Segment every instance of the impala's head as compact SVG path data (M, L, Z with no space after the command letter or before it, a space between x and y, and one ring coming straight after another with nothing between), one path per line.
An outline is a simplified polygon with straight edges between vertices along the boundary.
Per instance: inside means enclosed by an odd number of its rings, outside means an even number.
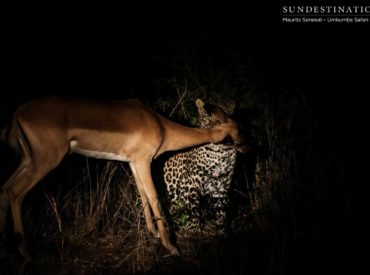
M201 99L197 99L195 103L198 109L198 126L203 129L218 127L223 130L227 131L228 135L232 140L236 149L240 152L244 153L250 150L248 147L244 145L244 138L242 134L240 134L236 122L229 118L223 108L210 104L205 104ZM233 112L235 104L229 109L229 113Z

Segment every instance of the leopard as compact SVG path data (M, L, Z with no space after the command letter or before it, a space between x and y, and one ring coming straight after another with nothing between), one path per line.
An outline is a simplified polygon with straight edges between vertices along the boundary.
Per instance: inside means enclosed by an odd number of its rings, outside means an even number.
M216 235L224 234L227 220L227 209L229 202L229 192L235 168L237 153L237 149L230 144L224 143L209 143L179 152L172 156L164 163L163 170L165 186L167 190L167 198L169 206L169 212L173 220L174 227L178 234L185 236L204 235L206 231L207 234ZM235 107L235 102L231 101L224 104L228 107L223 107L220 103L216 106L211 104L205 104L201 99L197 99L195 103L198 115L197 122L197 126L202 129L206 129L215 126L212 118L207 111L207 106L214 106L220 108L227 115L231 115Z

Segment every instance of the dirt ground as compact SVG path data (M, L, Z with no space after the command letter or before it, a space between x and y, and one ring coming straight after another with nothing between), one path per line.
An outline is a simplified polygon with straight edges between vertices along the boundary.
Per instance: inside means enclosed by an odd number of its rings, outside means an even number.
M216 237L212 238L180 239L176 241L182 256L172 256L164 249L159 240L152 238L146 232L144 236L127 236L124 245L117 246L114 242L120 236L105 236L79 245L63 244L63 249L58 243L45 240L30 251L33 258L31 262L25 264L14 248L7 256L1 258L0 274L51 274L56 275L69 274L196 274L239 274L245 270L254 270L262 267L262 257L252 251L257 246L242 236ZM139 237L141 245L137 245Z

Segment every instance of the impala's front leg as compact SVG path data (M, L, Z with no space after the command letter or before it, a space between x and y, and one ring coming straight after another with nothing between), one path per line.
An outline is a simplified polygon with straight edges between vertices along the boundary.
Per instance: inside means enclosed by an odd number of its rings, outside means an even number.
M151 208L154 216L154 220L156 221L159 233L163 246L169 250L172 255L179 255L177 248L170 242L169 236L165 228L164 222L164 218L160 210L159 202L157 192L154 185L151 174L150 165L150 160L142 160L132 163L134 174L136 173L137 182L139 182L138 186L142 186L147 199L148 199Z
M134 176L135 182L137 186L137 189L139 193L141 200L146 222L146 224L148 231L152 233L156 238L160 238L160 236L153 223L152 216L148 199L145 192L141 181L140 178L137 173L135 166L131 163L130 162L130 167L132 172Z

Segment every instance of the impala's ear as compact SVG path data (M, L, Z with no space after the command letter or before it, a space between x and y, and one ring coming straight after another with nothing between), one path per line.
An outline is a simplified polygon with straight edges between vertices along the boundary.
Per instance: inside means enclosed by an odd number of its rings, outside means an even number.
M227 116L225 112L220 108L214 105L210 104L206 104L205 103L204 108L209 115L211 116L211 120L212 124L223 123L225 123L227 120Z

